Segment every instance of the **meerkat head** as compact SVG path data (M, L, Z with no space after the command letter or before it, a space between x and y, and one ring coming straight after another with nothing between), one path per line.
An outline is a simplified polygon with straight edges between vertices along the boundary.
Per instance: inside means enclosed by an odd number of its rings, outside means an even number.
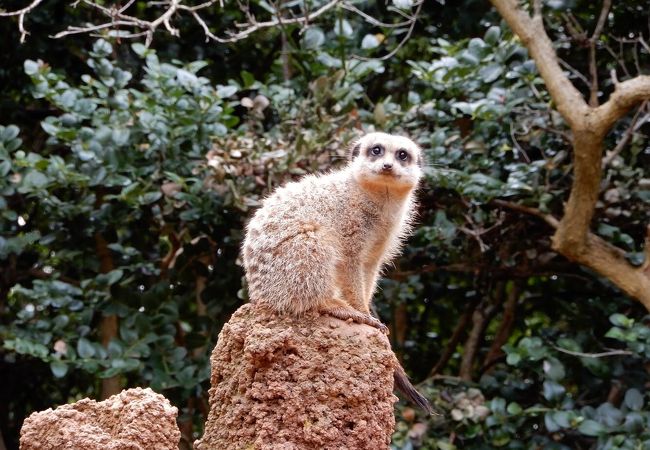
M350 165L358 182L371 188L386 188L398 190L405 190L409 191L416 187L422 175L422 152L418 145L408 138L379 132L367 134L355 142L352 146L350 154Z

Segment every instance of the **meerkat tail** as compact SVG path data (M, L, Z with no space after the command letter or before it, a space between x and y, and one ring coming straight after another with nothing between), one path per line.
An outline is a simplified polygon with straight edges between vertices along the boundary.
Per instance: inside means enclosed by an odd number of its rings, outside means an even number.
M439 413L435 412L427 399L421 394L420 394L412 384L401 365L398 364L394 371L394 384L396 389L404 395L406 399L430 415L439 415Z

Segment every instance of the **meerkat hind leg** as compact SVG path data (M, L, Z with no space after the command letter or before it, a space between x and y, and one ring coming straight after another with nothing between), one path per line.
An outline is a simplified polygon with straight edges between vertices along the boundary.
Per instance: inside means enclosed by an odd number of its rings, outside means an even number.
M341 300L332 299L318 309L320 313L334 317L344 321L350 320L357 323L369 325L380 330L383 334L388 334L389 331L387 326L377 319L369 314L363 313L349 306L348 304Z

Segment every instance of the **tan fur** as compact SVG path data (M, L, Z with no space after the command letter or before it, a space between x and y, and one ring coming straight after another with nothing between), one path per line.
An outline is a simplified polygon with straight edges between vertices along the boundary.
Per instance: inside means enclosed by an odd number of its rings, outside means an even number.
M422 174L419 164L422 157L420 148L408 138L381 133L369 133L352 145L359 153L341 170L322 175L311 175L280 188L267 198L248 224L243 245L243 260L251 302L263 303L280 313L298 315L314 310L344 319L351 319L386 329L370 315L370 305L382 267L398 254L403 240L410 232L414 209L414 193ZM376 145L383 146L383 154L378 158L370 151ZM404 149L409 155L408 161L400 161L396 153ZM392 164L391 170L382 171L383 164Z

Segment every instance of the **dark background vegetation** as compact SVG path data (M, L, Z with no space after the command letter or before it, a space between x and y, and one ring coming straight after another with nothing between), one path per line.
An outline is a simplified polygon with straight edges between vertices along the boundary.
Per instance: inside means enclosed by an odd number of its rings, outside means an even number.
M458 449L637 449L650 448L650 410L647 396L650 338L645 309L604 280L551 251L551 227L513 204L560 216L570 187L572 162L565 123L558 117L529 56L486 1L426 1L411 38L397 54L385 61L356 59L352 56L381 57L396 46L403 34L367 24L359 17L337 9L304 32L297 28L265 30L233 45L205 43L201 29L191 22L179 23L181 38L157 34L150 49L130 41L81 35L53 41L49 35L95 16L61 2L47 2L28 16L29 37L21 46L15 20L0 20L4 45L0 57L0 432L7 448L16 449L21 423L29 413L89 396L100 397L109 378L122 387L151 386L178 406L185 447L199 434L207 413L208 357L222 324L247 299L238 257L243 225L262 197L277 185L306 173L340 166L348 143L365 129L405 133L422 145L427 156L426 178L419 192L419 224L398 262L386 272L374 304L381 319L390 325L392 344L411 376L444 414L430 419L400 403L394 448ZM625 250L630 262L642 264L645 227L650 218L650 151L645 103L607 137L610 150L633 125L627 145L605 167L594 232ZM650 42L648 1L614 2L596 50L602 100L611 92L610 69L622 79L650 71L649 50L639 42ZM576 23L590 34L600 12L600 2L553 0L545 4L546 25L577 87L588 96L589 86L576 73L588 74L588 53ZM240 12L233 3L207 17L215 30L225 29ZM382 1L358 4L367 13L388 23L398 18ZM350 33L335 34L336 21L348 20ZM379 35L374 48L361 48L367 34ZM7 11L21 7L20 2L8 2Z

